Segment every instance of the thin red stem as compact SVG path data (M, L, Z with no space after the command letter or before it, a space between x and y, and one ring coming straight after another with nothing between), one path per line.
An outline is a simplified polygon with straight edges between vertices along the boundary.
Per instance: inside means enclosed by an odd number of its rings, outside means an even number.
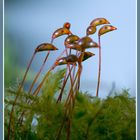
M37 52L34 52L28 65L25 73L22 81L17 92L13 105L10 113L9 125L8 126L8 140L10 140L10 135L11 123L13 115L14 109L16 103L22 88L26 78L28 72L32 62L36 53ZM14 134L14 129L13 132Z
M61 102L63 92L67 81L70 75L70 73L74 67L75 66L72 66L69 73L68 73L67 78L65 73L65 77L63 81L63 85L60 92L59 96L57 100L57 104L60 100Z
M51 42L52 45L54 39L52 37Z
M70 89L68 96L65 103L65 107L67 105L69 101L71 96L73 96L71 94L73 93L71 93L73 90L73 88L75 84L77 78L80 71L79 68L76 74L75 78Z
M30 61L28 65L25 73L22 81L18 91L20 92L21 89L23 85L25 80L30 67L36 53L37 52L34 52Z
M60 55L52 66L46 74L45 76L39 85L35 90L33 93L33 95L35 95L36 96L39 92L42 86L50 73L58 64L56 64L57 60L58 62L60 58L65 52L66 50L67 52L67 47Z
M70 77L71 85L72 83L72 79L73 81L72 75L70 70L70 66L71 65L67 64L67 69L69 69ZM66 50L66 56L70 55L71 53L71 49L69 49L69 55L68 52L67 48L65 48Z
M96 92L96 96L98 97L100 84L100 80L101 70L101 49L100 36L98 36L99 44L99 60L98 73L98 80Z
M38 95L39 92L45 81L50 73L57 65L53 65L49 71L48 71L43 79L39 85L33 93L34 96Z
M40 74L43 69L46 62L50 53L50 51L49 51L46 56L44 61L39 71L34 79L34 81L32 83L28 92L28 94L30 94L34 85L38 78Z
M67 124L68 122L67 126L68 124L67 128L68 126L67 131L67 140L70 140L70 135L71 125L71 121L69 117Z
M45 64L47 60L50 53L50 51L49 51L46 56L44 61L39 71L33 81L28 92L28 94L30 94L34 85L38 78L41 72L42 71ZM19 119L18 123L19 122L21 125L22 123L22 122L25 111L23 111L20 116ZM30 101L27 102L30 103Z

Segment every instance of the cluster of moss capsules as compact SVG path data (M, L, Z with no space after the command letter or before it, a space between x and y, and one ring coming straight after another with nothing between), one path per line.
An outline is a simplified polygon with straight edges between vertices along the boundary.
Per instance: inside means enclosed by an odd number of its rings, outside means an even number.
M11 125L14 109L14 107L16 103L23 86L28 72L32 62L36 54L43 51L47 51L47 53L42 65L39 71L34 78L32 83L29 89L28 94L32 94L33 96L37 96L41 89L44 83L52 70L53 70L58 66L62 65L66 65L66 73L65 73L61 88L60 93L57 99L57 103L61 102L63 94L64 89L69 78L71 84L65 103L66 110L65 113L64 121L67 120L68 126L67 136L71 135L70 134L70 122L72 114L72 109L73 111L76 96L78 93L80 86L80 81L82 70L83 69L82 62L95 55L94 53L86 51L87 49L92 48L98 48L99 50L99 57L98 76L96 92L96 96L98 96L100 83L101 67L101 44L100 37L104 34L106 33L117 29L116 27L112 26L108 20L104 18L97 18L93 20L92 21L86 31L86 36L85 36L81 38L78 36L73 34L70 30L70 28L71 24L67 22L65 23L64 23L63 27L58 29L52 34L51 41L50 43L43 43L37 46L27 67L25 74L17 91L17 93L11 110L9 123L8 132L8 137L10 140ZM67 36L64 42L65 48L64 50L56 60L54 63L47 72L42 80L34 91L32 92L34 86L46 62L51 52L51 51L55 51L59 49L55 46L53 44L54 39L58 38L59 37L63 35L67 35ZM93 34L97 31L97 26L102 25L106 24L99 29L98 34L98 43L97 43L90 37L89 36ZM64 123L62 123L62 125L57 134L56 139L59 139ZM25 111L23 111L23 112L19 118L19 123L22 123ZM27 102L30 103L30 101ZM14 132L14 130L11 131Z

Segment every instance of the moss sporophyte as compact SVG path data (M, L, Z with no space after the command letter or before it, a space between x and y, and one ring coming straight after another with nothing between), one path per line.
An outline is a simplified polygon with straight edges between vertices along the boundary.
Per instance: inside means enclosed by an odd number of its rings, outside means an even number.
M45 82L47 81L51 74L54 69L59 66L66 65L66 69L63 75L62 84L60 88L60 90L57 97L56 98L56 105L58 105L59 106L62 101L62 97L63 99L64 105L64 113L62 122L59 128L56 132L54 138L57 140L61 139L62 128L63 129L66 125L66 136L67 140L70 140L71 131L72 123L72 119L74 111L75 103L79 93L80 87L81 75L83 68L83 61L89 62L87 60L93 56L95 56L95 54L89 51L86 50L89 49L99 49L99 62L98 71L97 88L95 89L97 98L99 94L100 79L101 71L101 44L100 37L104 34L111 31L116 30L117 28L111 25L107 25L111 23L107 19L103 18L96 18L90 23L86 30L86 34L84 37L80 37L72 33L71 28L70 29L71 25L69 22L64 23L64 25L60 28L54 31L52 35L50 43L42 43L36 47L27 67L27 69L17 91L16 92L16 96L12 105L9 121L8 128L8 140L15 139L16 131L15 133L14 122L15 124L13 117L14 118L15 107L17 103L17 101L23 91L24 84L29 70L36 54L42 52L47 51L47 53L42 65L39 71L35 76L27 93L33 97L37 97L40 92L40 91L44 86ZM66 34L66 40L65 38L64 43L65 47L64 50L55 61L54 63L49 69L42 80L35 89L36 90L32 91L35 86L40 75L49 56L52 51L56 51L60 48L53 45L55 39L61 36ZM17 122L20 126L25 124L24 123L24 119L27 111L24 109L19 116ZM108 24L101 27L98 32L98 43L93 40L90 36L91 35L95 34L97 30L97 26L100 26L104 24ZM70 87L67 94L65 94L65 90L64 90L69 80L70 82ZM26 104L32 105L35 103L31 100L26 100ZM83 112L82 111L81 115L85 113ZM45 93L48 94L50 93Z

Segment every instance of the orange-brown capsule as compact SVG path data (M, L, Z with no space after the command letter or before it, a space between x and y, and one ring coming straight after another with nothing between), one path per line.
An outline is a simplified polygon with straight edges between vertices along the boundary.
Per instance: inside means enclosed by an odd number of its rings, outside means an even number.
M57 48L53 45L49 43L43 43L39 45L38 45L36 49L35 48L35 52L46 51L54 51L59 49Z
M78 41L78 45L80 45L82 50L84 50L88 48L100 48L98 47L100 46L89 37L87 36L82 38Z
M74 44L80 39L78 36L71 34L73 35L70 35L65 39L64 44L66 47L69 47L69 45Z
M94 53L90 52L84 52L83 60L81 61L84 61L91 57L95 55Z
M66 56L68 57L63 57L59 59L59 61L64 60L68 63L76 63L78 61L78 57L75 55L71 54L71 55Z
M65 65L69 63L65 60L62 60L57 63L60 67L60 65ZM73 64L71 63L70 63L71 65ZM75 63L75 65L76 65L76 64Z
M69 29L70 29L71 25L69 22L65 22L67 23L64 23L63 27Z
M63 65L67 64L67 61L65 60L59 60L57 64L59 65Z
M89 35L94 34L96 31L96 26L89 26L86 31L86 34Z
M100 36L108 32L115 30L117 30L117 28L111 25L106 25L102 27L101 27L98 33L99 37Z
M54 39L60 36L64 35L68 35L72 34L70 30L66 28L61 28L57 29L54 33L53 32L52 39Z
M81 46L76 43L71 43L73 44L67 44L67 48L79 51L83 51L82 50Z
M93 20L90 24L92 26L96 26L104 24L110 24L110 23L107 19L103 18L97 18Z
M83 60L81 61L84 61L91 57L95 55L94 53L88 52L84 52ZM67 59L62 59L64 60L60 60L58 63L58 65L64 65L69 63L65 60Z

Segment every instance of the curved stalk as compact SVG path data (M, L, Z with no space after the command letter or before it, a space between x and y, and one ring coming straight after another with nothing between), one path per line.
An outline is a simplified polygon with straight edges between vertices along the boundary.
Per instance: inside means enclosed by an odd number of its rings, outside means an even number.
M68 96L65 103L65 107L67 105L69 100L71 96L71 93L75 84L76 80L78 76L79 70L78 70L76 74L75 78L70 89Z
M72 82L73 80L70 68L70 66L71 65L67 64L67 68L69 71L71 84L72 86ZM68 55L68 51L66 47L65 46L66 52L66 56L67 56L71 54L71 49L69 49L69 53Z
M66 50L67 52L67 47L60 55L56 60L55 62L46 74L45 76L39 85L35 90L33 93L34 96L36 96L39 92L42 86L50 73L58 64L56 63L65 52Z
M10 140L10 135L11 123L13 115L14 109L16 103L22 88L26 78L28 72L32 62L35 56L36 52L34 52L28 65L25 73L22 81L17 92L13 105L10 113L10 117L8 127L8 140ZM14 129L13 132L14 134Z
M51 42L52 45L54 40L54 39L52 37Z
M68 123L67 126L68 124L67 129L67 140L70 140L70 136L71 128L71 122L70 117L67 123Z
M81 53L80 57L79 58L79 68L78 81L78 91L80 87L80 82L82 70L83 69L82 62L84 56L85 48Z
M34 85L38 78L40 74L43 69L46 62L50 53L50 50L47 54L45 59L39 71L34 79L34 81L32 83L28 92L28 94L30 94Z
M53 65L51 69L47 72L45 76L39 85L33 93L34 96L38 95L39 92L45 81L49 75L50 73L57 65Z
M63 86L62 87L58 98L56 103L61 102L63 93L67 81L73 68L75 68L74 66L71 67L70 71L69 71L68 75L65 74L64 80L63 80ZM66 77L67 76L67 77Z
M18 91L20 92L21 89L23 85L25 80L30 67L36 53L37 52L34 52L28 65L25 73L22 81Z
M96 91L96 95L98 98L100 84L100 80L101 70L101 49L100 36L98 36L99 44L99 59L98 72L98 81Z
M49 51L46 56L44 61L39 71L33 81L29 89L28 94L30 94L34 85L38 78L41 72L42 71L45 64L47 60L50 53L50 51ZM25 115L25 111L23 111L20 116L18 120L18 123L22 124L24 113ZM30 101L27 102L30 103Z

